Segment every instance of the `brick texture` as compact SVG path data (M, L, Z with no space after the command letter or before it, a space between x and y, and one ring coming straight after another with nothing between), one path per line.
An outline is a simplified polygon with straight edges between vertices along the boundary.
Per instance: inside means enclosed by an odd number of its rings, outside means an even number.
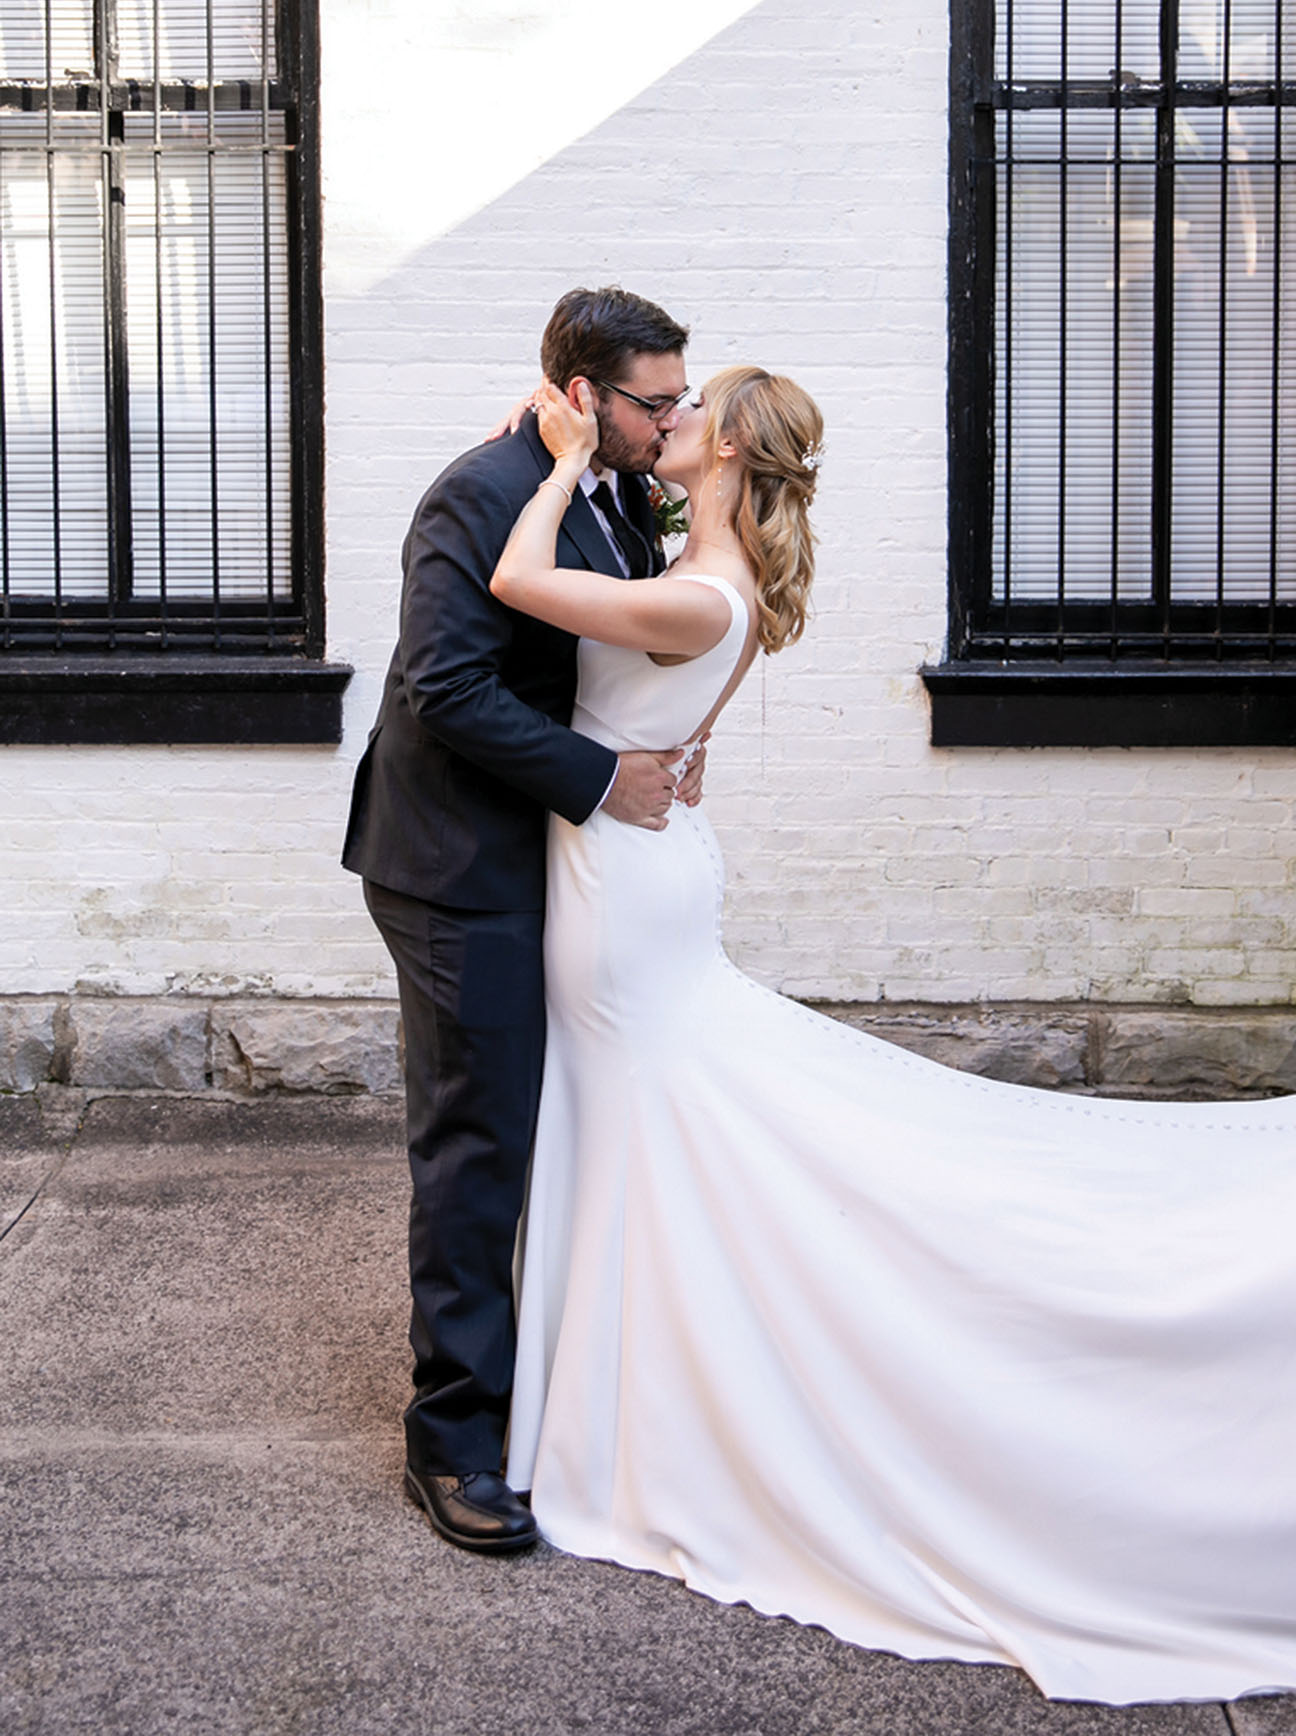
M426 110L457 63L445 40L447 9L394 0L363 9L391 50L381 88L349 75L356 7L323 0L329 611L330 653L355 664L342 749L4 749L0 977L9 993L358 998L390 995L392 978L353 881L336 866L352 769L365 743L396 624L399 543L421 488L535 380L538 334L554 298L573 283L619 281L657 298L692 324L691 378L741 358L792 373L820 399L829 430L816 517L821 541L815 618L804 642L753 675L714 735L707 798L730 864L729 946L743 967L783 990L832 1002L1041 1002L1273 1007L1291 1003L1296 969L1292 755L1263 751L933 751L918 665L940 655L945 635L946 0L892 7L772 0L747 10L618 107L465 215L455 204L455 163L448 154L404 163L408 207L398 235L347 191L386 182L390 145L383 110ZM473 51L497 55L502 91L513 92L527 33L486 32ZM558 0L539 0L535 19L557 18Z

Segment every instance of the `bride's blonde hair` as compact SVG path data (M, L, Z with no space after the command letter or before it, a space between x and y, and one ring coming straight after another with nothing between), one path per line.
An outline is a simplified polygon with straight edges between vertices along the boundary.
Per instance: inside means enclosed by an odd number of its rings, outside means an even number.
M804 629L814 565L814 540L807 511L815 493L823 430L822 414L806 392L789 379L752 366L733 366L720 371L703 387L708 416L705 437L717 462L719 445L727 441L735 447L740 483L731 523L757 579L758 639L763 651L772 653L797 640Z

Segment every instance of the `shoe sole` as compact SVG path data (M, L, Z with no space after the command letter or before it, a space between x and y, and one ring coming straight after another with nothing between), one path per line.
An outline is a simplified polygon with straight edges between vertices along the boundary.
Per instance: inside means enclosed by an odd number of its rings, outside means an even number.
M418 1482L407 1468L404 1479L405 1494L424 1514L436 1533L451 1544L470 1552L494 1555L517 1553L535 1546L539 1539L538 1530L519 1538L509 1537L489 1539L477 1538L458 1531L447 1525L437 1514Z

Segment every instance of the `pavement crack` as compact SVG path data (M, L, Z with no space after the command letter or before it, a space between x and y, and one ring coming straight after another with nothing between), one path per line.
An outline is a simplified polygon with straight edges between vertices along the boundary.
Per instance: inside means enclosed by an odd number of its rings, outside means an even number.
M0 1245L17 1227L63 1169L83 1128L91 1099L87 1098L80 1106L74 1123L60 1151L45 1173L41 1177L27 1200L0 1229Z
M65 1150L59 1156L40 1180L29 1198L0 1230L0 1244L18 1226L65 1164L69 1153Z

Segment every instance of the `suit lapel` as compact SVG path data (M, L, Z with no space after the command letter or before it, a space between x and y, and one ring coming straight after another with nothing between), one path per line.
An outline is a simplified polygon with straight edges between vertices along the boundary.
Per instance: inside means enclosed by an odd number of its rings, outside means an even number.
M617 577L622 574L604 533L581 490L577 488L561 523L558 541L558 565L582 564L593 570ZM647 484L642 477L622 473L620 491L623 515L634 531L645 540L650 556L649 573L658 574L662 567ZM553 461L540 439L536 417L528 411L517 431L535 462L538 482L552 471ZM579 555L579 562L572 562L563 552L564 542Z
M582 491L577 487L572 502L563 518L559 542L559 564L567 564L561 560L561 544L564 536L576 547L586 566L613 577L622 577L621 569L604 533Z

